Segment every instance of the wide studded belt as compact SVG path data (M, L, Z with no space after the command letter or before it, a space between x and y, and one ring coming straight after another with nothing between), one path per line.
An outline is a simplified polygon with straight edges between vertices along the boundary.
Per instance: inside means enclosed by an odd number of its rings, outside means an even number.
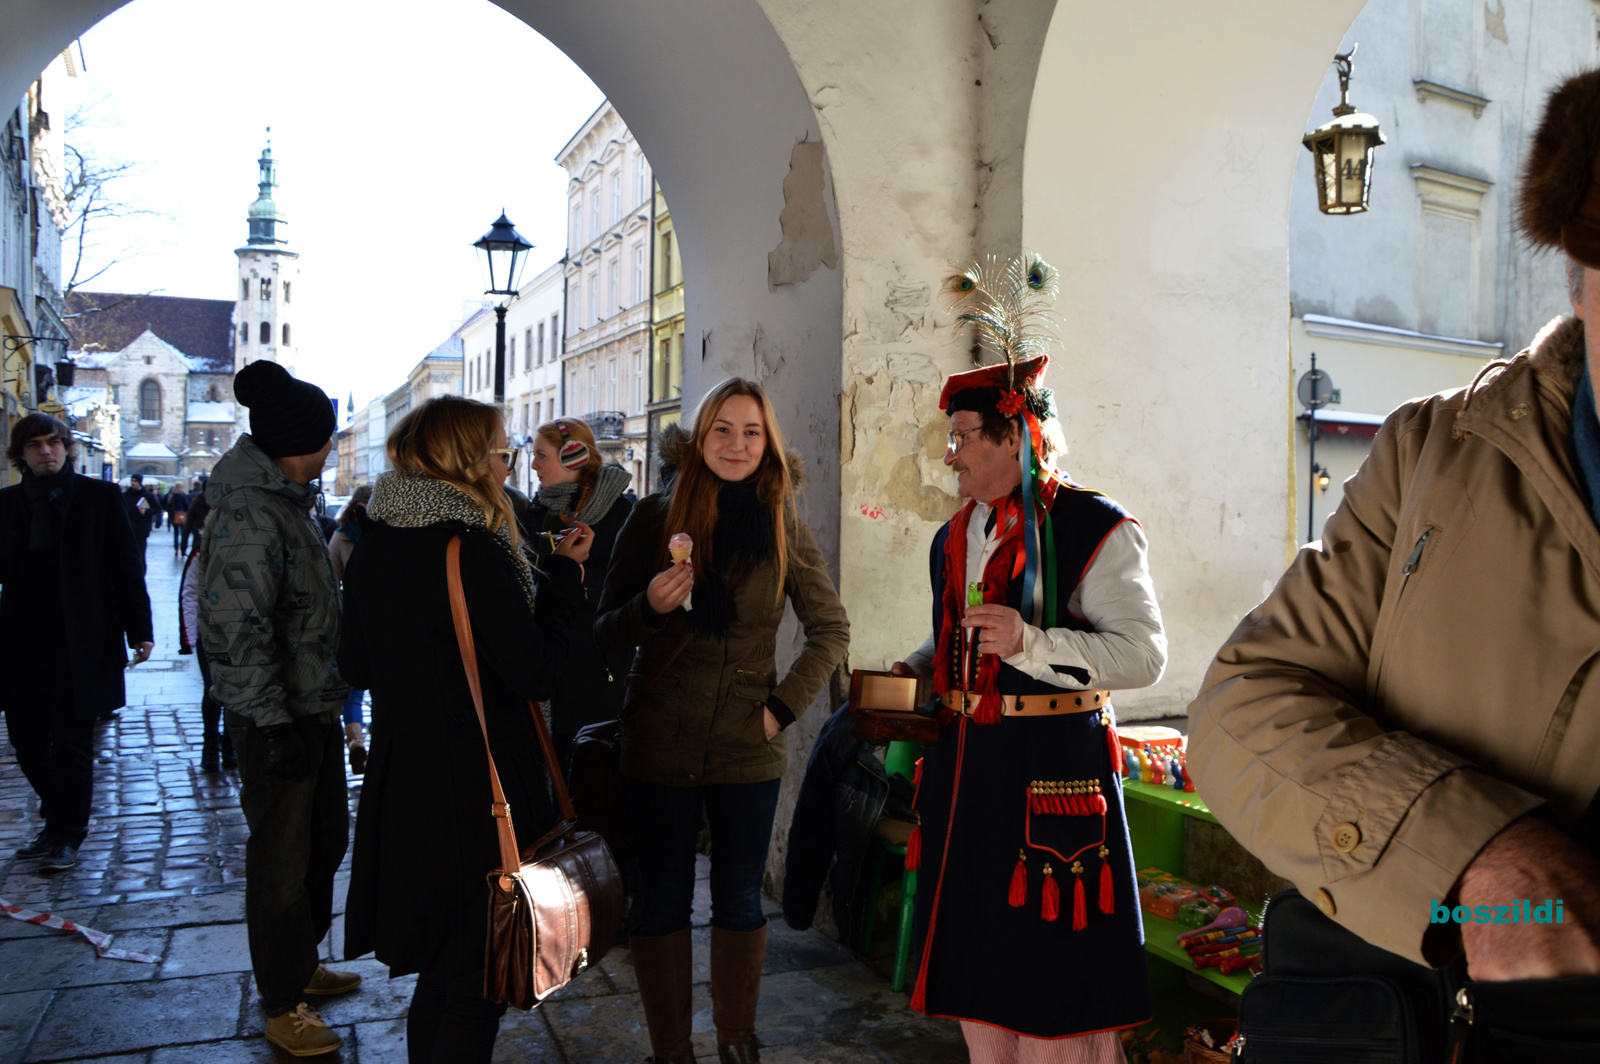
M1045 716L1093 711L1108 706L1111 692L1106 690L1085 690L1081 691L1065 691L1051 694L1001 695L1004 716ZM954 691L944 694L941 699L946 707L970 717L976 709L982 696L977 692Z

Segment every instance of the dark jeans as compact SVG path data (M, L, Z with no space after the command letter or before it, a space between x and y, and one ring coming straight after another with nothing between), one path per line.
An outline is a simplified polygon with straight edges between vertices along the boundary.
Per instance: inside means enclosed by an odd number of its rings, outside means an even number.
M203 751L213 743L217 744L219 753L231 763L233 759L233 747L229 730L221 724L223 707L210 695L211 677L209 660L202 645L197 641L194 648L203 684L203 692L201 704Z
M757 783L674 787L625 778L630 833L638 869L635 893L638 918L634 933L646 936L666 935L691 926L696 847L703 806L711 832L712 925L732 932L756 931L765 924L761 902L761 891L780 785L779 779Z
M77 846L85 839L92 801L95 721L75 719L70 707L52 705L46 702L17 698L22 704L6 708L6 719L10 740L16 751L19 766L40 799L48 835Z
M233 740L240 759L241 806L250 830L246 848L246 912L248 936L256 983L269 1018L294 1009L319 962L318 946L332 923L333 878L346 852L349 826L342 732L336 719L302 718L293 722L313 768L305 780L281 780L266 772L266 744L255 726L233 727Z
M507 1008L506 1004L487 1001L483 996L483 972L450 975L440 972L423 971L419 973L407 1019L408 1064L487 1064L491 1059L500 1021Z
M181 554L187 554L188 550L189 530L187 523L180 525L174 522L169 522L172 528L175 550Z

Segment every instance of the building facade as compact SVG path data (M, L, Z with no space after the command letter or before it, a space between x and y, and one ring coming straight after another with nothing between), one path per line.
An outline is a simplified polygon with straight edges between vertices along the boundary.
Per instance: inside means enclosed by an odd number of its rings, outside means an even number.
M248 243L234 250L238 260L238 281L234 326L237 337L236 369L258 358L276 361L297 377L298 343L305 338L295 335L293 301L299 270L297 253L289 249L284 229L286 222L276 208L276 164L271 153L270 138L259 159L258 197L248 208Z
M539 425L562 415L561 347L565 262L557 261L523 285L506 306L506 366L504 408L508 439L523 451L513 475L513 486L530 493L538 488L530 467L532 439ZM492 309L478 313L460 332L465 355L466 395L484 402L493 402L496 320Z
M1597 10L1590 0L1562 0L1528 9L1512 25L1463 0L1370 0L1347 32L1341 52L1359 44L1349 91L1352 104L1379 118L1388 142L1375 152L1370 211L1345 218L1320 214L1310 155L1303 151L1296 173L1290 212L1291 351L1296 382L1310 369L1312 353L1337 392L1337 401L1317 410L1314 466L1310 417L1297 398L1292 498L1299 540L1320 536L1323 523L1342 499L1342 483L1359 468L1385 415L1406 400L1468 384L1488 360L1513 355L1552 317L1569 311L1561 258L1532 252L1515 236L1512 217L1519 166L1549 90L1574 71L1594 66L1597 58ZM1326 122L1339 98L1338 77L1330 71L1315 101L1310 124Z
M607 100L590 117L556 157L569 174L568 241L565 269L567 296L562 364L565 387L564 413L588 421L607 459L619 463L632 474L635 491L644 487L649 420L647 371L651 340L651 256L654 185L650 165L614 107Z
M648 410L648 459L645 465L643 492L654 491L659 485L660 476L656 460L656 443L662 429L679 421L682 415L683 364L685 347L685 303L682 264L670 210L657 183L654 188L654 201L651 300L651 344Z

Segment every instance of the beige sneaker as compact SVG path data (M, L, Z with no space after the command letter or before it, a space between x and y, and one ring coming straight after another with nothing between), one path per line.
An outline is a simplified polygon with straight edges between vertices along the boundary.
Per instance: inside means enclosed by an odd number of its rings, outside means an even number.
M319 965L304 990L305 994L315 996L334 996L350 992L359 987L362 981L361 976L355 973L334 971L330 970L324 965Z
M305 1057L330 1053L342 1047L343 1041L306 1003L300 1003L293 1011L267 1019L265 1037L272 1044L294 1056Z

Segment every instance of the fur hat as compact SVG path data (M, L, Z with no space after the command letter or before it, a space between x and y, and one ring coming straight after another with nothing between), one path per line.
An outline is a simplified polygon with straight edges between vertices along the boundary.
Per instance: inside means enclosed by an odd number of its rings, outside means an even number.
M1517 208L1517 223L1522 232L1537 246L1561 249L1586 266L1600 270L1600 69L1567 79L1551 93L1525 163Z

